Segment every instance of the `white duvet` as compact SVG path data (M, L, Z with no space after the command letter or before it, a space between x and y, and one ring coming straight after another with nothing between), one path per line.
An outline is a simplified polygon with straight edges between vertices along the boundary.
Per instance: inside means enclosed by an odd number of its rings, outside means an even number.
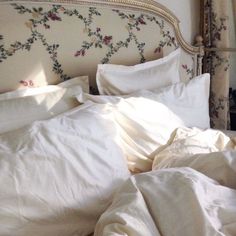
M196 129L181 128L176 131L172 139L156 153L155 159L153 163L153 170L150 172L134 175L126 182L115 196L112 204L99 220L96 227L95 235L98 236L104 235L109 236L123 235L136 236L171 236L211 236L236 235L236 154L234 140L229 138L221 132L212 130L203 131Z
M109 205L115 190L130 176L124 156L117 137L117 129L115 124L112 120L112 111L109 105L98 105L88 104L79 107L68 113L47 121L38 121L27 127L0 136L0 236L58 236L87 235L93 232L96 223L99 217Z
M0 136L0 236L81 236L90 234L95 230L95 236L123 235L136 236L171 236L189 236L236 235L236 160L235 141L219 131L181 128L185 123L163 104L141 97L122 99L116 104L111 103L103 104L89 102L71 111L47 121L38 121L27 127ZM144 171L153 169L149 172L130 176L128 166L132 170ZM155 111L150 114L150 108Z

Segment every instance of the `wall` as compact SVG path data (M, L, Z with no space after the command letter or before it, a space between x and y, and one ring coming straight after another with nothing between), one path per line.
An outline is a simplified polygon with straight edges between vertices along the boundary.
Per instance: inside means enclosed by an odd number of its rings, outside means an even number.
M182 34L184 38L188 43L192 44L194 43L194 39L197 34L199 34L200 14L200 1L198 0L154 0L160 3L169 9L179 18L180 22L180 27Z

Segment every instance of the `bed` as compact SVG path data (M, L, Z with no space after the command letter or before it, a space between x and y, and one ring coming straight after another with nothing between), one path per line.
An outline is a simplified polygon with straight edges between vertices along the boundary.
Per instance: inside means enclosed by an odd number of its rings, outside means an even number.
M0 5L0 207L0 236L35 236L133 235L138 236L177 235L236 235L236 158L235 149L236 141L234 132L228 133L210 128L209 101L210 75L202 72L202 59L205 53L201 37L197 37L196 46L191 46L182 38L177 17L165 7L151 0L142 1L136 0L125 1L121 0L47 0L21 1L1 0Z

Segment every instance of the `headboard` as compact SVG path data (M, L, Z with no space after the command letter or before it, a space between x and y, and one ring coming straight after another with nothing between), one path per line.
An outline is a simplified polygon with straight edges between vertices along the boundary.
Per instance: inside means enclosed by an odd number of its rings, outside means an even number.
M202 46L195 47L188 44L183 38L180 32L178 19L165 7L152 0L105 0L36 0L32 1L2 0L0 4L0 93L28 86L37 87L49 84L56 84L62 81L81 75L89 75L92 91L96 90L95 76L98 63L106 63L132 65L159 58L168 54L179 46L182 50L181 67L181 76L183 80L187 80L201 73Z

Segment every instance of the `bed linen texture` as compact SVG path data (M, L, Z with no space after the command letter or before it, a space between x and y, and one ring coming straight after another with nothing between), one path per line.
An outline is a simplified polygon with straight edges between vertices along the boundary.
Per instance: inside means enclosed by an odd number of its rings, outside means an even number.
M175 129L182 127L197 127L205 129L210 127L209 108L208 100L209 98L209 74L204 74L193 79L186 83L179 83L156 90L142 90L132 94L123 97L119 96L99 96L82 93L76 98L81 102L91 101L100 104L113 104L114 110L114 117L120 128L120 132L122 137L124 152L127 158L129 169L133 172L141 172L151 170L155 152L163 145L167 143Z
M68 88L62 88L45 93L29 96L24 96L19 98L9 99L4 100L0 101L0 133L5 133L22 127L30 124L35 121L48 119L60 114L80 105L76 98L76 96L82 93L82 89L80 85L75 85Z
M164 57L160 59L139 64L133 66L129 66L109 64L99 64L97 70L96 76L96 80L100 96L101 95L122 95L129 94L133 92L138 91L142 89L152 89L164 87L175 83L180 82L180 74L179 70L180 64L180 58L181 50L177 48L175 51Z
M31 125L5 134L0 135L0 220L0 235L9 236L60 236L87 235L93 232L96 223L101 213L105 211L111 201L115 190L130 176L124 156L119 144L116 125L112 120L112 112L109 106L89 103L80 106L69 112L49 120L35 122Z
M197 127L203 129L210 128L209 105L210 78L210 74L206 73L192 79L187 82L182 82L176 83L172 85L161 88L146 90L142 89L136 92L132 93L128 95L121 96L97 95L93 95L84 93L80 93L77 97L78 101L82 103L88 100L98 103L111 103L115 104L120 102L121 98L122 99L133 97L141 98L142 97L156 102L162 104L168 108L172 112L181 119L186 127ZM149 105L150 111L154 110L158 112L155 108L151 109L151 104Z
M51 118L57 115L67 111L81 104L76 100L75 96L83 92L89 93L89 83L88 76L81 76L63 82L56 85L51 85L40 87L33 88L19 89L18 90L0 94L0 134L11 131L32 123L34 121Z
M112 204L100 218L96 226L95 236L108 235L153 236L153 235L168 236L190 236L236 236L236 152L235 139L227 136L219 131L181 128L175 131L175 136L170 139L167 145L164 145L162 150L156 153L152 171L132 176L122 187L120 191L114 196Z

